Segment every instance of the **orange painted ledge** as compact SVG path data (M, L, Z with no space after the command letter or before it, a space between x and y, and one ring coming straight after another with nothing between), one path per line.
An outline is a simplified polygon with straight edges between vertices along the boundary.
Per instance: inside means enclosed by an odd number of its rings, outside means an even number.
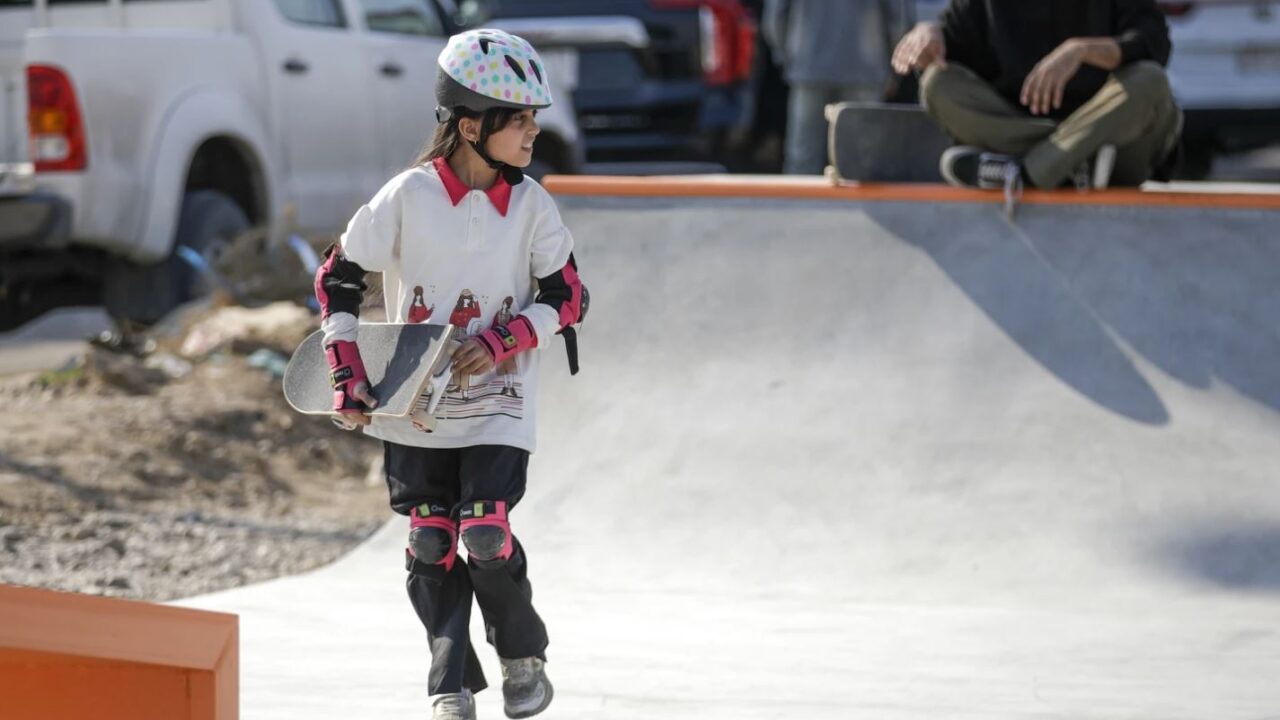
M630 177L554 175L545 178L543 184L550 193L562 195L633 197L718 197L957 203L1003 204L1003 193L959 188L937 184L834 184L822 177L796 178L780 176L737 176L729 175ZM1231 193L1126 189L1113 189L1094 192L1028 190L1022 195L1021 204L1042 205L1133 206L1280 210L1280 193Z
M238 618L232 615L0 584L0 719L22 720L238 720L239 667Z

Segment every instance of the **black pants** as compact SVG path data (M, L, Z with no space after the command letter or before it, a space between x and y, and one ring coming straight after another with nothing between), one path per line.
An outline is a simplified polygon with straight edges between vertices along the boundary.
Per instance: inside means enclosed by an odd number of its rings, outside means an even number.
M441 565L413 564L406 583L410 600L427 631L432 658L429 680L430 695L459 692L464 688L477 692L488 686L468 635L473 595L478 602L484 619L487 639L501 658L544 657L548 640L544 624L532 606L527 557L518 540L513 540L513 555L503 564L482 569L472 561L454 563L450 572ZM516 447L488 445L454 449L430 449L384 443L385 470L391 506L397 513L408 515L412 508L427 502L453 508L455 520L462 504L479 501L506 501L509 513L524 495L529 453Z

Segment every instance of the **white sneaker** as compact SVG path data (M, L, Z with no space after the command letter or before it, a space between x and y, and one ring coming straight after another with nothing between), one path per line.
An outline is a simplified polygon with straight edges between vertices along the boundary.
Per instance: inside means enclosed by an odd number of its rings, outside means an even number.
M1115 144L1104 144L1098 150L1091 160L1082 163L1072 175L1072 182L1078 192L1087 192L1091 190L1103 190L1108 187L1114 167L1117 150Z
M545 673L543 660L536 657L515 659L500 658L503 677L504 712L510 718L526 718L539 714L549 706L553 697L553 688Z
M476 714L474 697L471 691L465 689L459 693L450 693L437 696L433 703L433 720L476 720Z
M1092 188L1096 190L1106 189L1109 185L1116 159L1117 149L1114 144L1104 144L1097 152L1093 165Z

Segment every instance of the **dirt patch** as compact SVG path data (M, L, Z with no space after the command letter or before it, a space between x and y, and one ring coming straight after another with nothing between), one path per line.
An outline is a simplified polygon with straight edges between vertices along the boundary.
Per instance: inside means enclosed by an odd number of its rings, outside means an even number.
M7 411L0 418L0 582L157 601L185 597L308 570L333 561L367 537L389 517L385 487L374 463L381 453L377 441L334 428L328 419L297 415L284 403L278 375L282 359L315 323L303 313L296 321L281 324L283 336L238 334L228 329L224 341L210 341L206 331L196 356L183 356L176 349L189 334L178 333L143 357L91 348L78 362L57 372L0 379L0 399Z

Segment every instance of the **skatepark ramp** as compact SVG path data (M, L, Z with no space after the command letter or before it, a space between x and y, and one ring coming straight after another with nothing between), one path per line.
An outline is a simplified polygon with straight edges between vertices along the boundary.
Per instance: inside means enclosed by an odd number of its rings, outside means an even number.
M1199 718L1261 720L1280 709L1280 283L1280 196L1149 192L1028 194L1012 221L988 195L923 188L832 188L819 181L559 178L549 182L574 237L593 304L580 339L583 373L570 379L557 346L549 356L529 493L512 519L530 554L535 599L552 635L548 669L558 691L547 718L831 718ZM427 644L403 593L404 521L395 521L352 555L321 571L182 603L241 615L244 715L255 718L427 718ZM480 718L502 717L499 692L480 694ZM491 651L482 649L491 683L500 678Z

